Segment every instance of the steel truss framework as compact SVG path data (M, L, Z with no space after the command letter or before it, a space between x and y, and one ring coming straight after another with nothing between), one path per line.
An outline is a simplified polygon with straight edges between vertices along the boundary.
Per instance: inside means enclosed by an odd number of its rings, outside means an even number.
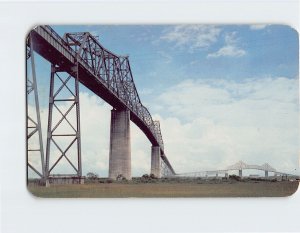
M73 71L72 75L68 74L66 78L63 78L63 76L66 72L58 67L52 65L51 68L50 84L49 103L48 125L47 136L46 159L46 177L52 176L51 172L58 164L64 157L69 164L74 170L75 174L65 174L65 175L82 177L81 154L80 124L79 94L78 69L78 64L73 67ZM50 168L51 147L51 143L60 151L60 155L53 163ZM72 130L72 132L65 133L61 133L57 132L60 126L64 123L68 124ZM75 164L69 159L68 154L71 148L75 149L77 156L77 163ZM68 119L68 114L75 108L76 114L76 124ZM60 114L60 118L56 124L53 124L53 112L54 108ZM60 103L65 102L69 102L70 104L64 113L61 107L56 103ZM68 90L68 93L71 94L71 98L62 98L59 94L64 90ZM69 86L70 81L72 77L75 79L73 90ZM64 139L68 141L64 148L58 143ZM59 81L59 85L56 91L54 90L55 84L55 80Z
M267 163L265 163L262 165L251 165L247 164L242 161L240 161L232 165L227 167L227 170L235 170L252 169L261 170L271 172L276 172L276 169L272 167Z
M186 176L195 177L201 177L211 175L216 175L216 176L220 174L228 174L228 171L237 170L242 171L240 170L250 169L259 170L267 172L273 172L275 176L276 175L285 174L287 173L279 172L274 168L267 163L265 163L261 165L249 165L242 161L240 161L236 163L227 167L226 169L222 170L201 171L197 172L192 172L176 174L177 176L182 177Z
M35 110L34 113L30 113L27 107L27 146L26 144L27 150L27 166L39 176L39 177L44 178L44 155L42 135L40 115L39 105L38 92L36 78L35 65L34 56L34 52L31 45L32 41L31 37L27 38L26 54L27 64L31 63L31 74L30 76L28 67L26 68L27 72L26 79L27 104L31 95L33 98ZM40 167L37 167L37 165L33 165L29 160L29 154L39 154L40 158ZM38 145L38 148L31 148L31 142ZM34 135L38 135L38 142L34 141Z
M134 112L147 126L155 136L161 149L164 150L164 146L160 130L159 123L152 120L152 118L147 108L142 105L134 83L128 56L118 56L103 47L95 37L88 32L81 32L77 33L66 33L64 36L64 40L67 46L75 51L77 60L83 61L81 63L97 77L106 83L108 88L118 96L132 112Z
M155 142L151 139L153 143L156 143L161 149L161 158L163 169L166 174L176 174L164 153L164 147L159 122L153 120L147 108L142 105L134 83L130 66L128 56L118 56L103 47L99 42L96 37L87 32L73 33L66 33L62 39L50 26L39 26L34 29L36 39L41 43L46 43L49 49L42 50L43 44L30 46L37 51L52 64L50 87L49 102L48 127L47 134L46 160L43 171L46 177L50 177L52 171L63 157L67 160L75 172L77 176L82 176L80 134L79 84L79 68L87 71L95 77L100 83L105 84L106 88L116 96L123 104L128 109L136 115L141 122L148 128L155 139ZM62 122L66 122L73 129L74 133L70 134L65 133L58 134L56 130ZM53 164L50 165L51 143L59 150L61 154ZM71 147L76 146L77 156L77 163L75 164L68 159L68 153ZM59 99L58 94L63 88L69 90L73 97L72 99ZM59 138L73 137L69 145L63 149L57 142ZM64 113L56 103L67 101L73 102L70 108ZM67 117L72 108L76 108L76 123L74 126ZM61 117L57 124L53 125L52 113L54 109L59 112ZM73 93L68 86L69 80L76 79ZM54 80L60 80L61 84L56 92L54 92ZM68 78L64 80L59 74L65 72L69 74ZM72 64L71 68L66 66L66 63ZM49 55L50 50L55 52ZM74 176L75 174L69 174Z
M161 177L169 177L175 175L168 165L161 159L161 165L160 163L161 169Z

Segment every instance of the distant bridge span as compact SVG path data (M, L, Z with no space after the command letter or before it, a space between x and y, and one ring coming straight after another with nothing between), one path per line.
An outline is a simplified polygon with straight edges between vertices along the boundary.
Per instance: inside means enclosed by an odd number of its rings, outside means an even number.
M242 161L240 161L222 170L214 170L202 171L194 172L180 173L175 175L175 176L182 177L201 177L211 175L219 176L217 175L224 174L226 178L228 176L228 172L234 170L238 170L239 172L239 176L242 177L242 171L245 170L249 169L265 171L265 177L268 177L268 173L273 171L275 175L293 176L293 175L278 171L267 163L265 163L261 165L251 165L247 164Z
M227 170L237 170L252 169L265 171L272 172L276 172L276 169L272 167L267 163L265 163L262 165L251 165L247 164L242 161L240 161L232 165L227 167Z
M82 176L81 162L80 135L79 102L79 98L78 83L81 83L113 107L112 114L110 152L110 176L115 179L117 174L121 173L127 178L131 178L130 165L130 130L127 129L127 117L138 126L148 138L152 145L151 172L158 176L162 173L172 175L176 174L174 170L165 154L163 141L158 120L154 122L146 107L142 104L134 83L129 61L127 56L119 56L104 48L95 37L88 32L76 33L65 33L64 38L60 37L50 26L39 26L30 31L28 42L27 59L32 58L32 63L34 63L32 50L34 50L52 64L51 72L47 142L45 167L43 169L43 176L48 177L53 169L63 156L65 157L74 169L79 177ZM74 109L76 106L77 116L77 126L71 127L75 130L73 135L62 134L62 135L55 134L55 130L59 125L52 125L52 110L57 108L56 102L61 101L71 101L67 99L57 99L57 95L60 90L65 87L70 78L75 78L75 91L71 92L74 97ZM69 148L65 151L58 147L61 152L59 159L51 166L49 165L50 153L50 143L57 145L55 137L57 136L64 137L71 136L75 137L70 146L77 142L78 154L78 166L67 159L66 153ZM61 79L62 85L58 91L54 92L54 78ZM66 80L62 80L59 74L62 72L68 73L70 77ZM127 139L120 138L120 130L125 132ZM124 160L124 155L128 157L124 163L120 165L119 161ZM65 120L68 113L62 114L62 121ZM27 89L32 90L32 85L27 85ZM28 164L30 168L34 169L32 165ZM41 130L38 127L36 131ZM122 145L125 149L121 149Z

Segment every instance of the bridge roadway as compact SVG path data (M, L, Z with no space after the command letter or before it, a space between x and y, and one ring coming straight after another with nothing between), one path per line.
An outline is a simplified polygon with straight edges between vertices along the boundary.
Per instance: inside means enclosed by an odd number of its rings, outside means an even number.
M67 44L66 40L61 37L49 26L38 26L31 31L30 35L32 38L33 43L32 47L36 52L52 64L58 67L71 75L73 67L78 64L78 74L79 82L81 83L117 110L130 109L130 120L138 126L147 137L153 146L159 146L161 158L170 170L172 174L176 174L164 152L164 148L159 126L158 124L159 135L157 132L157 126L152 119L150 114L147 109L142 104L140 100L132 78L131 88L133 88L135 96L134 104L130 103L120 96L118 89L118 83L113 87L110 82L113 82L110 70L107 70L106 77L101 76L100 72L95 72L95 67L90 63L83 59L80 54ZM93 39L93 44L102 50L103 60L104 65L109 65L105 61L113 59L117 60L120 63L126 63L127 69L131 78L132 76L130 67L128 57L118 56L106 49L96 40L89 34L87 35Z

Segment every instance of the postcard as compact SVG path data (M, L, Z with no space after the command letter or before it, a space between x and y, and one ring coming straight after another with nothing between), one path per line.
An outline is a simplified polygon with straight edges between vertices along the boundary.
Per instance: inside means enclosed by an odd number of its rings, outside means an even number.
M299 60L298 33L288 25L266 24L217 25L205 24L184 24L180 25L38 25L30 31L26 40L26 86L27 146L26 151L27 165L27 188L34 196L47 198L100 197L259 197L290 196L297 190L299 182Z

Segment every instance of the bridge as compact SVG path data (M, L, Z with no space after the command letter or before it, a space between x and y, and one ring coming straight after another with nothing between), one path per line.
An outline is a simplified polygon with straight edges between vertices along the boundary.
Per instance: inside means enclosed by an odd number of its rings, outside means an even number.
M246 163L242 161L238 161L238 162L234 164L229 166L222 170L211 170L207 171L189 172L185 173L175 174L176 177L204 177L213 176L217 177L220 175L224 175L222 176L228 177L229 171L238 171L239 176L243 178L243 170L258 170L263 171L265 172L264 176L269 178L269 172L273 172L274 176L286 176L284 177L291 176L295 176L295 175L284 173L286 172L280 172L278 171L267 163L265 163L261 165L256 165L246 164Z
M227 170L238 170L239 172L239 176L242 177L242 171L245 169L249 169L260 170L265 171L265 177L268 177L268 173L271 172L272 172L276 173L276 169L275 169L272 167L267 163L265 163L261 165L251 165L247 164L242 161L240 161L232 165L227 167Z
M110 132L109 165L109 178L115 179L120 175L131 180L130 121L134 122L148 138L152 145L151 152L151 173L158 177L176 174L165 153L159 121L153 120L148 110L141 102L134 82L128 56L119 56L103 47L96 37L87 32L71 33L65 33L63 37L59 36L49 25L35 27L29 34L27 40L27 63L32 65L27 70L27 99L33 96L35 108L34 117L27 110L27 136L28 141L38 134L39 148L29 148L27 142L27 167L46 180L58 174L53 174L53 169L65 158L75 172L67 175L81 179L82 175L82 167L80 117L79 82L112 106ZM46 150L44 154L41 126L38 92L36 82L34 51L51 63L49 105ZM37 168L28 160L28 153L38 152L42 168ZM72 127L72 133L59 131L59 126L64 123ZM77 162L72 162L67 155L71 149L76 150ZM70 112L75 109L76 115L76 124L68 119ZM60 112L60 118L59 122L53 122L53 110ZM58 103L69 103L68 111L63 112ZM52 146L60 152L60 156L53 160ZM63 149L58 142L65 139L71 141ZM60 97L63 90L67 91L72 98Z

